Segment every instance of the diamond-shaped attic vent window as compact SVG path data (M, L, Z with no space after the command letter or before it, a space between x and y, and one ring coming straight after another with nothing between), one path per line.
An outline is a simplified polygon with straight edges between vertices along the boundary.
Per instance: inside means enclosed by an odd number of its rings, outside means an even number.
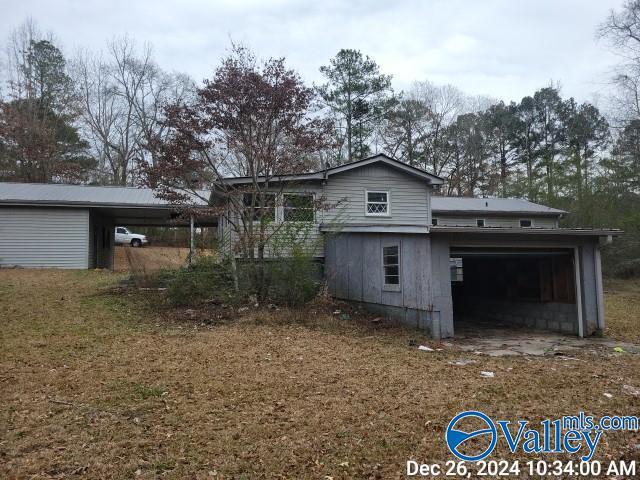
M389 215L389 197L388 192L378 192L368 191L366 201L366 211L367 215Z

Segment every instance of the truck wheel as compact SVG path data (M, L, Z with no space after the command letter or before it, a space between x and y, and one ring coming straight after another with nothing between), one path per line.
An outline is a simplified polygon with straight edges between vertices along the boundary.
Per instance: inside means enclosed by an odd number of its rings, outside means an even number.
M131 246L134 247L141 247L142 244L140 239L132 239L131 242Z

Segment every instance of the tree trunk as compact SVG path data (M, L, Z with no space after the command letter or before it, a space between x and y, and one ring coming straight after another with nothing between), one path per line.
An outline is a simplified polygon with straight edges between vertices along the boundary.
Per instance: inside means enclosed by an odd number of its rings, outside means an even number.
M347 113L346 117L347 127L347 149L348 147L347 158L348 162L352 162L352 114L353 116L352 107L351 97L352 96L348 95L347 100Z
M548 156L547 163L546 171L547 175L547 201L552 202L555 196L554 187L554 157L552 153Z
M579 204L581 204L583 196L582 179L583 174L582 173L582 160L580 152L580 148L579 147L575 149L576 163L575 161L576 166L577 196Z
M507 161L505 152L506 148L504 142L501 142L500 149L500 167L501 171L500 172L501 182L502 194L505 198L507 194L506 190L507 170Z
M264 242L261 241L258 247L257 264L257 296L259 301L263 301L266 296L266 283L264 267L264 251L265 249Z
M240 290L239 287L239 283L236 258L235 253L235 252L231 251L231 268L234 285L234 287L237 294Z

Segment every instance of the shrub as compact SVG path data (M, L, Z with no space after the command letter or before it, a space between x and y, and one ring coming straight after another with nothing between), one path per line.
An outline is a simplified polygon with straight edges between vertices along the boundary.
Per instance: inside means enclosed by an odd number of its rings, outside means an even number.
M614 272L614 276L622 278L640 278L640 257L635 259L629 260L619 263L616 268Z
M314 253L322 248L323 238L316 235L314 222L302 221L284 223L270 241L268 246L269 258L264 260L262 264L247 263L248 273L243 277L249 280L253 279L253 285L248 285L249 289L255 290L259 298L282 305L295 306L308 302L317 294L322 278L321 266L314 258Z
M267 297L271 301L280 305L295 306L303 304L311 300L317 293L320 287L322 278L321 265L308 255L294 252L292 256L271 261L266 264L266 275L268 279Z
M175 272L174 276L168 281L167 292L167 298L170 304L177 306L193 305L209 301L220 303L234 303L239 299L235 290L230 262L219 262L213 257L204 256L197 259L192 266L183 268Z

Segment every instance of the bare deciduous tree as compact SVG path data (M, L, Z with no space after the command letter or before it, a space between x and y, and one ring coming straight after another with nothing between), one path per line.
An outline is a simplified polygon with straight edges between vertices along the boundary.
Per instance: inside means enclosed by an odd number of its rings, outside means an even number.
M86 132L91 139L99 159L101 181L122 185L134 183L139 179L139 166L147 162L154 162L153 151L150 147L151 140L164 135L163 116L163 106L174 101L185 101L193 92L193 84L187 76L167 73L161 70L153 60L151 47L146 46L139 52L134 41L126 36L109 43L106 54L93 54L86 52L78 56L75 65L76 80L83 104L83 119Z
M640 0L632 0L626 2L620 11L611 10L605 22L601 24L597 31L597 36L609 42L622 61L616 68L612 79L618 90L618 94L613 98L615 109L615 120L623 125L635 119L640 119Z
M452 159L451 150L447 148L446 139L446 129L455 122L458 115L465 113L465 96L461 90L451 85L438 86L426 81L414 83L411 93L412 97L423 102L429 109L431 114L426 155L430 160L430 168L435 175L442 175L446 173Z

